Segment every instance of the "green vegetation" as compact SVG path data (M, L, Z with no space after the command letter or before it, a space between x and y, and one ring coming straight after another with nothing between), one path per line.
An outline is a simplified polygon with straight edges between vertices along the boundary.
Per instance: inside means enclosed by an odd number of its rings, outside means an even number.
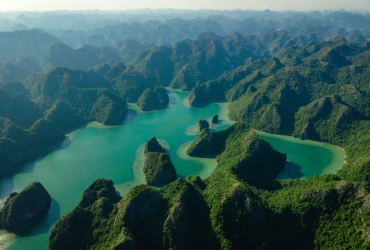
M162 87L155 87L154 89L148 88L142 93L138 100L138 101L137 105L144 111L150 111L154 110L163 109L167 107L169 100L169 98L166 90Z
M51 233L48 249L84 249L100 239L104 233L114 232L112 228L107 227L113 222L109 218L114 206L122 198L117 195L112 181L104 179L98 179L84 191L83 196L81 201L75 209L69 213L65 214L55 225Z
M0 68L0 86L7 94L0 94L4 104L1 114L7 129L12 124L26 133L38 119L50 120L58 130L57 134L84 124L90 121L96 121L109 125L116 125L121 123L127 112L126 101L136 103L144 110L162 109L167 107L169 100L164 85L191 91L190 104L194 106L200 106L216 101L234 101L230 106L230 116L237 120L248 120L252 126L266 131L287 134L301 133L295 131L295 115L300 108L316 100L334 94L340 96L345 104L368 117L370 113L367 102L361 99L366 98L367 88L365 82L367 43L360 43L349 46L345 40L336 39L317 45L313 45L314 36L309 36L303 41L290 42L290 47L280 45L290 37L286 32L272 30L259 36L242 36L238 32L223 38L212 33L204 33L194 40L184 40L169 46L165 45L153 47L147 44L138 49L139 54L126 65L119 61L119 54L129 53L135 42L128 40L122 42L119 49L86 45L76 50L50 37L44 37L45 33L33 31L16 33L20 36L30 36L30 40L38 39L53 40L57 43L49 47L49 52L42 62L37 58L28 54L22 54L16 57L18 67L10 63L3 63ZM16 138L4 130L1 138L6 140L0 150L0 155L4 155L0 169L7 169L17 162L39 152L46 145L50 146L60 142L62 136L53 136L41 147L28 148ZM358 84L354 88L348 83L351 73ZM336 73L341 87L331 85ZM40 66L51 71L41 75L31 73L40 72ZM276 51L275 57L271 58L269 51ZM360 98L350 98L351 91ZM8 153L18 151L22 145L22 153ZM145 46L151 47L146 51L142 51ZM52 68L56 66L67 66L73 69L61 67ZM293 66L291 60L295 58ZM88 70L87 72L76 69Z
M225 73L219 78L200 85L193 90L190 102L204 105L210 102L222 100L230 100L229 113L230 117L235 120L248 122L253 128L272 133L291 135L305 139L327 142L344 148L347 156L347 163L338 173L340 177L349 181L368 185L370 179L367 174L370 161L368 154L368 137L370 110L369 102L370 92L367 79L370 71L368 60L369 48L367 42L349 43L344 39L336 38L319 44L309 43L301 45L293 45L276 50L273 57L267 61L257 60ZM209 91L217 91L224 96L217 97Z
M266 54L266 48L258 45L256 40L246 38L236 33L223 39L216 36L201 36L194 41L189 39L175 43L173 46L159 46L143 52L138 55L134 60L130 62L133 66L141 72L153 75L159 83L165 86L169 86L173 88L179 88L183 90L191 90L201 83L218 77L223 74L226 70L231 70L243 64L249 57L254 58L258 58L262 54ZM220 92L212 86L206 89L212 91L212 95L216 95Z
M0 175L12 169L15 164L37 154L50 147L57 145L65 138L63 131L80 126L90 121L97 121L109 125L116 125L122 123L127 111L127 102L113 92L112 86L107 80L99 76L93 71L86 72L77 70L74 71L66 68L56 68L48 73L40 76L35 79L30 88L17 82L11 82L0 84L0 100L2 104L0 110ZM10 74L17 74L11 70Z
M51 197L42 185L38 182L34 182L25 188L19 193L12 192L0 212L0 227L8 231L16 234L20 234L25 231L28 230L36 223L46 215L50 207L51 203Z
M101 48L86 45L78 49L74 49L70 47L63 43L57 43L49 47L49 53L44 57L43 61L43 65L44 71L48 71L53 68L58 67L66 67L71 69L88 70L99 64L103 63L110 59L113 60L120 60L115 49L109 47L105 47Z
M11 169L15 164L61 142L65 138L64 131L94 120L109 125L120 125L127 113L127 102L136 103L143 110L165 109L169 101L165 86L190 91L189 102L191 106L200 107L213 102L229 101L229 116L237 122L226 130L210 133L208 121L199 121L200 134L186 152L191 156L216 158L217 168L206 181L195 176L177 179L175 168L165 151L154 138L146 146L144 171L148 185L163 186L159 188L142 185L135 187L122 199L116 193L112 181L99 179L86 189L78 206L55 225L50 236L49 249L277 249L370 249L369 235L370 135L370 86L368 82L370 74L370 48L367 16L342 12L335 12L324 15L317 13L311 18L293 13L282 14L265 11L257 14L240 12L244 20L215 15L203 20L196 19L122 23L84 32L70 31L54 31L62 40L38 30L0 33L0 42L0 69L0 175ZM256 137L252 129L326 142L345 148L346 162L337 175L316 176L308 179L276 181L276 177L284 168L286 156L272 149L268 143ZM24 192L10 196L0 214L0 225L7 230L19 233L24 229L10 224L14 219L13 209L19 207L32 208L38 201L29 205L20 200ZM18 20L33 19L19 15ZM316 25L323 19L326 27ZM37 183L25 190L32 190ZM78 49L68 46L75 44ZM25 227L29 222L21 222Z
M17 163L43 151L44 150L57 144L64 140L65 136L53 123L48 120L42 119L37 120L29 129L24 129L14 124L9 119L0 119L2 135L0 139L0 174L3 175L9 171L11 171L13 166Z
M286 155L276 151L266 142L258 138L246 123L236 123L225 132L224 140L218 143L225 143L225 148L216 158L218 166L209 178L202 180L196 176L176 180L160 189L154 189L144 185L136 186L119 202L114 204L110 214L103 219L100 215L95 215L81 225L89 233L66 230L67 225L71 226L80 215L71 217L83 210L91 215L95 205L102 197L96 195L82 208L87 195L84 194L79 206L60 220L54 228L49 243L49 249L56 249L60 246L71 247L75 244L90 249L128 247L142 249L194 248L199 249L243 249L247 247L253 249L265 248L298 249L345 249L350 248L365 249L370 246L367 233L369 216L368 205L370 195L365 187L351 183L334 175L316 176L310 179L275 181L276 176L284 169ZM72 232L79 234L71 238L66 237ZM97 194L106 193L96 189Z
M142 249L190 248L223 249L366 249L370 247L368 234L370 217L368 211L370 196L368 189L370 178L369 135L368 137L370 110L369 102L370 90L367 82L369 47L367 43L349 43L343 39L333 39L316 45L308 40L298 45L280 46L289 40L286 33L271 31L260 38L274 56L266 61L262 56L223 74L218 78L202 83L197 83L190 97L190 103L195 106L205 105L211 102L230 100L230 117L238 121L232 126L223 131L211 132L204 127L187 152L190 156L207 157L216 157L217 167L210 177L204 180L194 176L174 181L157 190L144 185L133 188L112 210L109 219L112 230L101 234L99 239L90 241L87 248L108 248L122 246L136 247ZM276 151L266 142L254 135L253 128L269 132L328 142L343 147L346 152L346 163L337 175L326 175L300 180L276 180L276 176L284 170L286 155ZM154 61L169 55L170 47L161 47L143 53L136 58L137 68L146 66L147 74L153 74L158 81L169 81ZM177 53L185 55L196 48L190 40L173 45ZM176 73L172 84L179 86L191 86L193 79L184 85ZM223 44L233 44L243 38L236 35L223 40ZM158 153L150 159L158 163L164 149L160 148ZM182 68L185 76L196 63ZM212 39L200 38L199 42L209 43ZM90 223L89 227L93 231L99 228ZM60 223L69 223L69 218L63 218ZM172 64L168 56L164 63ZM192 77L203 78L194 73ZM214 48L217 53L217 41Z
M39 78L31 92L33 100L46 111L46 118L56 123L59 128L63 130L69 129L90 121L97 121L109 125L115 125L121 123L125 116L127 111L127 105L125 101L112 91L112 89L108 81L94 73L94 71L85 72L77 70L74 71L66 68L56 68L49 73L44 75Z
M145 146L145 161L143 171L148 185L157 186L163 186L177 179L176 171L174 165L173 165L169 156L165 151L165 150L158 142L154 136L153 138L148 141Z
M152 152L148 152L145 157L144 172L148 185L157 186L163 186L176 179L176 171L174 167L168 154L164 153Z
M154 137L152 138L146 142L144 152L146 154L150 152L155 152L164 153L166 152L165 148L162 147L157 140L156 137Z
M0 63L0 82L4 83L15 82L25 82L29 78L31 74L28 72L20 68L13 64L6 62L2 62L4 63Z
M187 150L187 154L191 156L206 157L211 157L211 158L221 153L225 148L225 140L229 133L229 131L232 132L232 128L229 128L224 131L220 131L212 133L211 134L208 128L206 128L201 131L198 136L195 140L190 146Z
M22 56L26 56L30 55L36 57L40 59L47 53L48 47L60 41L60 40L53 36L45 32L38 29L34 29L32 30L26 30L11 32L0 32L0 57L1 61L7 61L12 58L16 58Z

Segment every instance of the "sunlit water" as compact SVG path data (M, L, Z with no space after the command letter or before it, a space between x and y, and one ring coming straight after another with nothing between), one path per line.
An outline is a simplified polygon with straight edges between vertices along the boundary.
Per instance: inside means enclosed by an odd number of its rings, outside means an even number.
M219 130L227 128L233 123L227 118L227 104L212 104L203 108L190 108L187 102L188 92L170 91L170 107L164 110L149 112L142 112L134 105L130 105L130 111L123 125L114 127L107 127L95 122L89 124L85 127L68 134L68 137L59 148L46 156L27 164L21 172L0 181L0 206L2 206L9 194L14 191L18 192L35 180L41 182L53 198L51 208L46 218L25 235L20 237L0 230L0 249L17 249L37 250L46 248L49 234L52 226L62 215L71 210L78 204L85 188L98 178L108 178L114 181L116 189L123 195L136 185L145 183L145 179L142 171L144 162L144 146L146 141L155 136L167 150L179 176L184 177L195 174L205 178L209 176L216 166L214 159L207 159L190 157L186 155L186 149L198 134L196 125L199 119L206 119L210 122L212 130ZM295 146L281 147L279 140L284 141L286 139L259 133L260 137L268 140L277 149L286 152L290 162L294 162L293 169L292 174L284 173L280 178L299 178L335 171L343 164L338 157L337 165L332 164L330 159L341 152L328 150L329 160L325 157L319 159L316 155L323 151L327 152L327 144L314 145L316 151L311 151L310 146L301 148L297 151ZM211 125L211 118L214 114L219 114L220 123ZM303 141L289 141L295 145L311 145L311 142ZM311 162L314 168L310 169L310 159L318 161ZM301 157L306 157L304 161L300 161Z

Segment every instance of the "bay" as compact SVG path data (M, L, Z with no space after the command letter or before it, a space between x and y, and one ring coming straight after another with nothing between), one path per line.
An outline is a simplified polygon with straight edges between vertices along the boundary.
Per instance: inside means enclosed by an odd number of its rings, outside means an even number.
M67 138L59 148L47 155L25 165L22 171L12 176L0 180L0 206L2 206L11 192L18 192L35 180L41 182L53 198L51 208L45 219L23 236L16 236L5 231L0 231L0 249L17 249L37 250L46 248L49 234L52 226L61 216L74 208L80 200L84 189L98 178L107 178L114 181L116 189L122 195L126 194L133 186L145 183L142 169L144 161L144 146L146 141L155 136L168 152L179 176L184 177L191 175L198 175L203 178L207 178L212 172L216 166L215 160L186 156L186 150L197 135L197 122L201 119L207 119L211 125L210 130L220 130L229 127L233 122L227 118L227 103L221 103L212 104L203 108L191 108L188 104L188 92L182 92L169 90L170 104L167 109L149 112L141 112L134 103L129 105L130 111L125 121L121 126L109 127L93 122L68 134ZM287 153L288 160L285 171L277 178L301 178L310 177L316 174L335 173L343 163L344 153L342 149L331 145L268 134L256 131L259 137L270 142L275 149ZM214 114L219 114L220 121L217 125L210 122Z
M287 161L284 172L278 175L277 179L286 179L290 178L295 179L312 177L316 175L332 174L336 174L337 172L342 166L345 161L345 153L343 149L339 147L326 143L307 140L302 140L292 137L265 133L260 131L255 131L258 137L269 142L274 149L287 154Z
M31 183L37 181L41 182L53 198L51 209L45 219L24 236L20 237L0 230L0 249L18 249L37 250L46 248L51 227L61 216L74 208L80 200L84 189L98 178L107 178L113 180L118 191L122 195L126 194L133 186L146 182L141 170L144 160L143 150L146 141L155 136L168 151L179 176L184 177L197 174L206 179L216 166L215 160L188 157L183 153L185 144L195 139L197 132L189 133L201 118L211 121L213 115L218 114L220 118L220 124L210 125L213 130L225 129L233 123L227 119L227 104L213 104L203 108L191 108L187 103L189 92L169 91L170 103L168 109L149 112L141 112L135 104L130 104L130 111L122 126L109 127L93 122L82 128L70 133L68 137L58 149L45 156L27 164L21 172L0 181L0 206L2 206L11 192L18 192Z

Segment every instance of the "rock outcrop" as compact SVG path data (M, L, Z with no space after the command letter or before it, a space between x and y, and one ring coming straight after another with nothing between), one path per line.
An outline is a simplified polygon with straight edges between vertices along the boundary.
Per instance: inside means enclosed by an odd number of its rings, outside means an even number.
M210 156L215 155L214 153L213 146L217 144L215 137L214 138L215 133L210 133L208 129L205 129L201 131L201 132L188 149L186 153L190 156L197 157L206 157Z
M204 198L198 190L196 185L193 185L188 182L190 180L179 179L167 186L181 191L170 199L169 203L171 207L168 211L167 217L163 226L163 243L165 249L220 249L216 240L216 235L213 230L211 224L209 207ZM199 177L194 177L193 180L200 182L202 182Z
M133 188L118 205L118 211L114 221L114 226L118 228L123 228L121 234L123 239L121 245L126 239L131 239L132 244L136 245L138 249L162 249L163 239L163 224L166 218L167 208L167 202L157 190L146 185L141 185ZM118 249L127 249L125 248L115 248Z
M161 109L165 109L169 103L169 99L168 95L166 91L163 87L155 87L154 89L152 88L147 88L141 95L138 100L137 105L144 111L149 111Z
M198 123L198 127L199 131L201 131L206 128L207 129L209 128L209 124L207 120L199 120Z
M164 153L166 152L164 148L160 145L156 138L157 137L154 137L152 138L146 142L144 153L147 154L149 152L160 152Z
M218 122L218 118L219 118L217 114L213 116L212 121L213 124L217 124Z
M173 165L169 156L165 151L165 150L158 142L155 137L148 141L145 147L145 155L144 172L146 180L149 185L158 186L163 186L173 181L177 178L175 167Z
M362 115L356 110L351 107L340 98L342 97L335 95L321 98L307 105L300 108L296 115L295 128L294 135L302 139L307 139L321 141L327 141L329 137L328 133L323 133L322 129L324 123L326 127L331 127L335 131L340 130L345 124L349 124L358 120L362 119Z
M267 142L257 137L257 136L252 130L244 136L243 144L245 156L234 166L232 170L234 174L244 181L253 186L267 189L270 184L273 185L278 174L284 171L286 160L286 154L277 151L273 149L271 145Z
M96 236L99 235L92 229L99 227L106 229L113 230L108 224L108 219L114 208L114 206L122 199L117 194L112 181L105 179L98 179L87 188L86 188L83 194L82 199L76 208L62 217L53 227L49 237L48 249L90 249L90 247L97 240ZM96 248L99 249L108 249L104 246ZM104 232L104 230L100 228L100 233ZM123 249L121 248L111 248L114 249ZM122 248L126 250L131 248Z
M256 137L254 133L247 124L237 122L225 132L208 133L222 145L232 143L229 148L217 149L223 152L218 159L220 163L209 179L204 181L198 176L177 179L159 189L145 185L135 186L119 203L112 203L113 207L107 210L97 209L103 200L113 196L103 186L94 184L85 190L82 200L76 209L64 216L56 225L52 231L49 243L49 249L113 249L228 249L227 246L237 249L244 249L246 245L253 249L260 248L262 240L273 247L275 240L270 237L280 230L273 231L280 222L274 222L282 214L276 214L271 211L269 207L263 205L247 182L243 182L249 169L256 171L261 175L253 175L262 181L269 180L280 170L274 160L279 161L286 156L273 150L269 144ZM165 155L164 150L154 137L146 143L146 164L154 162L150 157L155 154L159 157ZM242 165L239 160L246 159L250 160L247 165ZM271 158L265 160L261 155L265 156L267 153ZM239 139L236 143L230 140L231 137ZM251 236L246 238L244 232ZM202 133L209 131L205 128Z
M213 132L210 132L208 128L201 130L201 132L198 136L189 147L186 153L190 156L197 157L214 157L224 151L227 137L236 130L243 130L249 127L244 123L237 123L225 130Z
M42 185L42 184L38 182L34 182L28 186L19 193L11 193L4 206L0 212L0 227L8 231L16 234L20 234L25 231L29 229L36 223L46 215L50 207L51 203L51 198L49 194Z

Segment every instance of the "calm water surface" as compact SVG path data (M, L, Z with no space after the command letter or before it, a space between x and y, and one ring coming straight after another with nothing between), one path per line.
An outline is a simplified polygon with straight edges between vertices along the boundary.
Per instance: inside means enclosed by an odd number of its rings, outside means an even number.
M62 215L71 210L78 204L85 188L98 178L108 178L113 180L117 189L122 195L135 185L145 182L142 172L144 157L143 149L146 141L155 135L160 143L167 148L179 176L187 176L197 174L204 178L210 174L215 166L215 161L211 159L190 158L183 153L187 142L194 140L197 133L192 129L199 119L206 119L210 121L213 115L218 114L221 120L219 124L212 125L212 129L225 129L232 123L226 118L227 109L226 104L213 104L203 108L190 108L187 104L188 92L181 92L171 91L170 96L170 104L168 109L151 112L141 112L133 104L124 125L115 127L104 127L97 123L91 123L87 126L70 134L61 147L48 155L26 165L22 172L0 181L0 206L2 206L9 194L14 191L18 192L35 180L41 182L53 198L52 206L46 218L30 232L26 236L18 237L0 230L0 249L33 249L38 250L46 248L51 227Z
M305 178L312 177L315 175L321 175L330 173L335 174L339 168L343 165L345 157L345 151L341 148L330 144L306 140L301 140L289 136L285 136L270 134L258 131L255 131L259 137L269 142L273 148L281 152L287 152L287 163L284 172L279 175L277 179L298 178Z
M233 123L227 119L227 104L213 104L203 108L190 108L187 103L188 92L171 91L170 96L170 105L168 109L151 112L142 112L132 105L124 124L116 127L105 127L97 123L90 123L85 127L68 134L68 137L58 149L48 155L26 165L20 173L0 181L0 206L2 206L9 194L14 191L18 192L35 180L41 182L53 198L51 209L45 219L24 236L17 237L4 231L0 231L0 249L33 250L45 249L52 225L64 214L74 208L80 200L84 189L98 178L108 178L113 180L118 191L123 195L134 186L145 182L142 170L144 159L144 143L154 135L168 151L179 176L200 175L203 179L210 175L215 167L215 160L190 157L186 155L186 149L197 134L196 124L199 119L206 119L210 122L213 115L219 114L220 124L211 125L211 129L216 130L225 129ZM260 137L269 141L275 149L286 152L288 156L287 170L279 178L294 178L309 177L315 174L321 174L335 172L342 165L344 156L343 151L334 151L330 145L297 140L257 132ZM342 154L342 158L338 158L336 154Z

